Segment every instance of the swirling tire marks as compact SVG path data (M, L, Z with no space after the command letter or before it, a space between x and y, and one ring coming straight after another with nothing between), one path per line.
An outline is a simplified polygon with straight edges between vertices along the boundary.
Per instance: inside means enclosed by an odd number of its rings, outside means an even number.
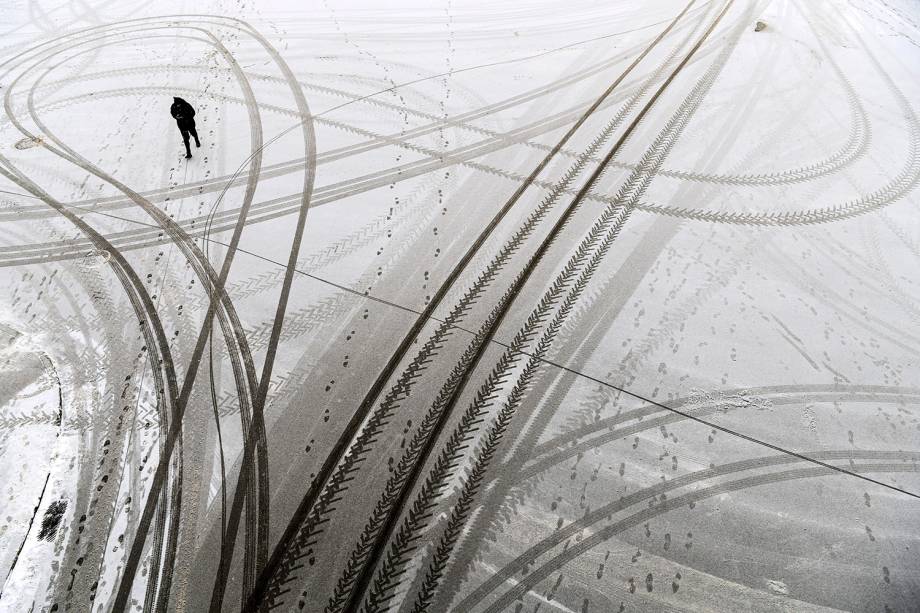
M845 75L830 56L831 65L844 89L853 119L849 139L841 150L820 161L798 168L758 175L711 175L662 170L662 175L686 180L714 182L735 185L777 185L811 180L835 172L863 154L868 146L869 122L856 94ZM714 223L723 223L753 225L796 225L802 223L822 223L844 219L856 214L848 204L838 207L831 207L789 215L768 213L710 213L669 207L650 203L640 204L640 210ZM901 191L890 194L885 190L881 197L869 198L876 206L890 202L902 196ZM406 146L407 141L367 133L379 143ZM402 167L398 172L402 178L414 177L416 172L428 172L443 166L429 168L425 166L408 172ZM473 154L456 152L452 155L461 155L458 163L467 164L481 153ZM342 129L356 130L345 125L317 117L319 122L327 122ZM442 155L438 152L420 149L421 153L435 159ZM419 129L430 132L438 128L439 123ZM378 181L368 185L365 190L387 183ZM496 170L473 164L488 173ZM864 212L865 202L855 209ZM135 246L155 244L148 241ZM219 184L221 180L212 180L211 184ZM277 214L262 219L273 219ZM318 200L316 204L323 204L324 200ZM413 133L408 133L405 138L411 137ZM200 186L196 193L202 193ZM500 104L497 109L505 108ZM183 224L188 227L188 220Z
M571 560L617 534L670 511L721 494L794 479L840 475L827 467L793 469L746 477L690 492L653 505L595 531L589 536L570 546L563 552L529 571L527 575L486 609L490 613L500 611L532 587ZM718 477L749 470L798 463L799 459L787 454L749 459L691 473L634 493L594 510L583 518L573 522L550 537L534 545L459 602L456 607L461 610L470 610L492 591L504 583L505 578L520 572L522 564L527 564L584 528L607 518L638 503L678 488ZM861 473L883 473L920 472L920 456L915 453L884 451L862 451L844 450L811 452L807 456L824 461L849 460L889 460L883 463L849 465L849 470Z
M9 165L6 159L0 156L0 173L11 181L38 197L57 210L82 232L92 239L97 248L106 250L111 256L110 264L133 306L149 348L151 372L154 376L154 387L157 397L157 404L163 423L168 423L174 408L174 400L178 394L178 385L167 339L154 304L135 270L129 265L122 254L94 229L31 181ZM180 466L172 466L167 462L163 468L164 480L178 472ZM155 537L160 540L165 527L158 520ZM153 505L165 510L165 502L158 497Z
M174 222L158 209L142 199L137 193L92 165L54 135L38 118L34 113L34 90L54 67L52 66L37 78L28 98L33 120L49 140L55 142L57 148L46 144L45 148L50 150L113 185L123 192L157 221L159 225L171 235L186 255L202 282L219 296L222 292L222 288L214 283L216 275L193 241L183 236L181 230L177 230ZM225 338L229 344L231 337L238 344L239 349L233 348L230 352L234 365L238 388L243 390L243 368L245 368L251 387L255 382L255 375L251 363L244 333L232 307L227 296L223 293L221 303L222 309L218 316L225 331ZM258 127L259 123L252 92L244 87L250 97L250 116L255 148L261 146L261 138ZM241 233L247 204L252 201L258 174L252 171L247 191L247 196L244 201L243 213L238 224L237 235ZM23 133L28 133L24 126L15 119L10 100L16 84L23 75L19 75L6 92L5 102L8 115ZM165 568L171 568L176 542L177 528L171 531L165 554ZM172 505L172 525L178 526L181 495L181 488L174 488ZM202 30L210 37L225 58L235 65L229 52L208 31ZM159 593L168 596L169 590L170 573L164 576L162 589ZM186 377L184 389L190 389L195 374ZM232 247L224 264L229 265L236 247ZM197 361L193 359L190 369L191 373L197 373ZM68 47L38 61L47 61L48 57L67 51L69 47ZM253 169L257 168L261 159L257 157L253 159ZM130 32L144 31L152 28L133 28ZM241 412L245 419L250 415L247 408ZM267 511L267 501L262 501L263 513ZM151 597L152 592L148 591L148 601ZM249 517L254 517L255 513L251 513ZM261 447L264 449L264 438ZM264 450L262 456L264 466ZM237 72L241 75L238 65Z

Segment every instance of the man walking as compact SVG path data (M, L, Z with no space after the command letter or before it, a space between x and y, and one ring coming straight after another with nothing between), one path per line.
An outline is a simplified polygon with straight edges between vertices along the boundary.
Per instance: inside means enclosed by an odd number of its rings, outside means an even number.
M189 144L189 135L193 136L195 140L196 146L200 148L200 142L197 133L194 119L195 111L191 105L183 99L178 97L174 97L174 101L170 109L172 117L176 119L178 127L181 133L185 146L187 159L192 157Z

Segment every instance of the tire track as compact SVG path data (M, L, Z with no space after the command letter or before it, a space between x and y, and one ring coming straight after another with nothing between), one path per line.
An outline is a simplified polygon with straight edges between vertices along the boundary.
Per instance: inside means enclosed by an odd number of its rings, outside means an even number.
M399 579L405 572L406 557L414 547L415 540L412 535L420 530L420 524L429 520L431 515L432 500L446 488L446 473L458 465L469 438L468 431L479 423L485 411L481 407L464 414L438 458L433 474L426 479L421 493L409 512L409 518L401 526L395 538L396 545L392 546L374 580L365 605L365 609L376 610L385 607L395 594L387 594L398 586ZM494 324L502 309L507 308L512 294L513 284L496 305L444 385L439 395L407 449L381 497L372 520L367 524L358 549L364 556L371 543L371 538L381 522L380 513L392 505L393 500L405 484L410 472L418 463L422 448L434 441L435 424L446 417L445 409L453 394L458 394L457 387L474 360L477 352L484 348L485 331ZM593 158L597 150L606 142L612 131L662 74L684 46L691 41L695 28L674 49L643 86L630 100L584 154L586 159ZM345 574L340 584L342 592L348 585L349 575ZM539 259L539 249L528 265L535 264ZM551 230L544 241L550 241L557 234ZM580 190L587 194L588 185ZM570 173L582 168L573 167Z
M539 542L500 569L489 579L457 603L458 610L471 610L489 594L505 583L526 565L529 570L514 587L503 594L486 609L489 613L500 611L541 581L576 557L614 536L672 510L721 494L794 479L831 476L843 474L825 467L793 469L746 477L693 491L656 503L629 516L597 530L535 568L529 569L538 556L547 553L582 530L633 506L679 488L701 483L711 479L756 469L777 467L800 462L799 458L785 454L743 460L683 475L623 497L594 510ZM920 455L908 452L884 451L833 450L812 452L809 456L822 461L887 460L901 463L849 464L847 469L858 473L885 472L920 472Z
M281 70L288 82L301 116L309 118L301 123L304 150L308 158L307 169L304 175L302 194L284 278L275 314L275 323L269 339L255 403L260 414L264 409L271 380L271 376L285 316L298 257L306 225L307 215L310 208L315 176L316 141L311 111L291 69L272 46L250 26L250 33L259 41ZM248 564L241 594L241 606L245 606L246 600L253 589L256 578L266 563L268 519L266 513L259 536L258 560L255 566ZM226 564L222 555L221 564L212 594L211 612L220 610L229 571L229 560ZM231 523L241 507L239 492L244 488L249 472L242 472L231 512ZM249 446L264 438L264 425L259 423L246 434ZM267 506L267 464L265 464L266 475L264 492ZM260 473L260 485L264 482Z
M94 166L55 136L37 117L34 110L34 89L55 66L51 66L37 78L29 94L28 101L33 120L49 141L54 142L58 147L51 147L46 141L45 148L111 184L124 193L153 218L173 239L183 252L205 287L214 283L216 275L205 257L190 238L182 236L182 232L170 218L125 185ZM225 331L225 340L235 339L235 345L230 352L241 393L240 398L243 405L243 371L245 367L249 385L255 385L255 376L244 333L230 301L225 292L221 297L221 311L218 316ZM181 489L174 489L171 507L173 528L167 543L164 568L171 568L178 534ZM254 148L261 146L261 131L255 99L250 88L243 81L239 81L249 101L251 133ZM23 125L16 120L10 104L11 93L22 77L41 62L71 48L65 48L35 62L14 80L6 93L5 103L8 116L22 133L34 138ZM191 28L202 32L211 38L216 48L240 76L241 71L226 48L205 29ZM251 171L251 181L248 187L244 208L252 201L258 174ZM164 585L158 598L168 598L170 577L168 572L163 578ZM131 33L135 34L140 31L161 29L157 27L132 29ZM253 158L252 170L256 169L261 160L259 156ZM197 362L193 361L189 372L197 372ZM227 259L232 260L235 246L228 251ZM263 513L267 513L267 500L261 503ZM210 289L219 295L222 290L211 285ZM264 462L264 436L261 442L262 451L261 456ZM244 217L242 216L237 230L242 231ZM249 411L247 406L240 414L248 417ZM153 577L158 574L158 563L155 563ZM187 382L194 380L194 373L186 377ZM254 512L247 517L255 518ZM239 363L239 354L244 364Z
M120 282L138 318L149 350L151 370L154 377L154 387L162 423L168 423L178 389L174 366L166 336L154 305L135 270L127 263L122 254L101 235L26 177L10 166L6 158L0 155L0 173L15 184L44 201L56 210L82 232L91 237L97 249L106 250L111 256L109 263ZM177 464L170 469L168 464L164 470L164 478L179 473L181 462L177 457ZM155 539L160 540L165 529L161 521L157 521Z
M547 447L534 452L543 452L521 470L516 477L516 482L521 483L531 479L566 460L603 445L647 430L680 422L687 418L681 415L666 411L655 405L650 405L602 421L605 427L585 429L585 434L600 432L598 436L577 442L567 437L561 440L554 439L553 448ZM848 389L855 387L854 391L848 391L843 398L852 402L878 402L877 391L856 392L870 386L848 386ZM727 411L724 404L715 403L696 407L693 413L693 417L701 417ZM794 405L802 400L793 396L784 398L770 399L774 406ZM681 410L694 406L693 397L688 397L674 407ZM801 389L802 393L811 393L815 386L789 386L797 391ZM642 421L638 423L617 429L613 427L635 419ZM563 440L569 440L568 446L562 448ZM769 387L761 391L768 392L777 388Z
M634 206L641 198L683 130L728 60L737 40L736 35L696 84L644 155L639 166L617 192L618 207L609 207L598 220L531 315L480 389L467 411L478 416L484 416L495 398L499 396L501 385L526 354L528 359L487 432L481 440L465 478L460 477L461 489L429 562L412 608L415 613L441 607L442 601L435 605L435 598L460 534L467 521L494 454L556 335L627 220ZM683 60L675 69L631 125L636 125L716 27L734 2L729 0ZM535 334L553 309L557 314L546 324L542 335L528 352L526 348ZM433 471L428 476L444 490L453 477L450 471L441 478ZM420 494L415 503L425 507L434 506L434 500L425 501ZM620 147L614 146L605 161L611 159ZM394 542L394 550L404 546L398 538ZM467 437L459 428L454 432ZM598 170L606 170L606 162ZM381 585L387 580L381 575ZM585 187L593 187L592 180ZM375 610L372 602L368 610Z
M545 428L555 408L561 406L570 386L578 376L570 372L563 372L561 379L548 390L549 384L530 389L529 396L541 399L538 407L527 411L527 405L516 420L528 425L512 447L505 446L504 457L498 456L501 467L500 474L488 480L490 488L481 510L476 513L473 525L461 535L461 541L456 547L452 584L459 581L459 575L467 573L478 543L488 539L495 529L492 525L493 515L507 516L502 507L509 501L512 513L519 494L515 491L511 492L510 501L507 495L514 478L532 454L530 450ZM580 342L575 356L589 355L598 347L604 335L601 322L616 316L618 303L631 293L648 266L640 263L654 261L673 233L669 229L651 240L646 238L621 265L621 270L626 272L610 278L588 298L580 302L570 318L576 322L592 311L593 303L610 294L610 300L605 302L604 312L594 309L593 322L588 322L589 332L579 337L574 324L569 325L568 336ZM735 134L737 122L745 114L743 106L736 113L737 117L735 126L726 121L725 134ZM710 153L715 160L720 147L724 149L732 139L726 136L725 143ZM571 341L566 338L566 331L562 329L557 346ZM422 577L417 576L409 590L417 590ZM684 199L686 188L675 193L674 199ZM759 93L755 88L749 96L751 100L757 99ZM531 423L531 413L538 411L536 419ZM601 405L609 399L602 394ZM572 369L578 370L578 357ZM612 289L619 279L615 294ZM655 328L663 333L667 328ZM593 421L594 413L586 419ZM769 59L765 57L760 60L765 63ZM661 225L659 220L653 227Z
M291 580L300 560L309 548L315 527L322 515L323 507L329 508L336 500L336 491L344 485L353 461L367 443L358 445L355 449L349 449L351 441L388 380L404 357L412 343L459 275L491 233L530 185L549 163L557 151L562 148L575 132L620 83L632 67L636 66L673 27L693 4L695 0L691 1L676 18L604 93L557 144L499 211L453 269L389 360L334 446L279 541L279 545L244 610L253 611L258 607L264 611L278 605L277 601L286 590L283 586ZM461 304L460 313L466 310L467 306ZM341 461L345 462L339 469L335 466ZM411 380L414 370L408 375Z
M820 161L804 167L771 173L755 175L708 175L704 173L692 173L663 169L661 175L693 181L703 181L737 185L774 185L804 181L819 177L839 169L864 153L869 141L869 123L858 97L849 81L836 63L827 56L834 71L843 88L851 110L852 124L849 138L843 149ZM501 137L498 133L475 127L463 122L462 117L447 124L470 129L494 137ZM423 131L410 134L422 134L434 131L446 124L442 122L416 129ZM395 105L369 98L367 101L389 108ZM428 119L439 119L435 115L412 111ZM558 84L549 89L543 88L535 90L541 94L557 89ZM490 112L506 108L506 104L486 108ZM326 90L337 93L336 89L310 85L320 91ZM386 137L376 137L377 144L388 144ZM574 156L574 152L563 150L563 154ZM474 117L482 116L483 111L475 111ZM211 181L219 184L225 177ZM631 170L631 165L618 165ZM534 145L546 149L550 148L545 145ZM126 69L126 71L135 71L138 69ZM346 92L340 95L350 96ZM533 95L524 99L529 100Z
M755 175L746 178L732 175L708 175L675 171L662 171L662 175L689 180L753 186L800 182L816 178L837 170L863 154L868 144L869 131L864 111L859 105L853 114L855 121L850 137L843 150L835 153L828 158L807 167L767 174ZM427 164L420 167L421 161L409 167L401 166L396 171L396 179L406 179L437 170L458 163L480 170L518 181L522 178L495 168L472 162L476 157L495 150L496 145L500 148L503 141L497 138L491 141L492 145L486 152L478 153L469 149L480 145L478 144L454 151L451 155L460 155L458 159L443 163L443 153L425 148L410 145L403 140L379 135L344 124L322 118L316 118L321 123L374 138L378 143L407 147L426 156L433 162L441 161L441 164ZM317 200L317 206L387 184L391 181L393 171L383 171L391 173L386 177L381 177L357 192L350 191L328 200ZM728 216L725 221L729 223L752 223L762 225L769 225L776 222L766 218L761 219L759 214L748 214L740 217ZM273 176L280 171L284 172L289 168L296 169L298 164L282 163L269 168L263 176ZM48 255L60 256L59 250L54 250L41 246L35 246ZM257 209L266 208L279 203L277 199L271 202L256 206ZM279 112L291 112L286 109L269 105L262 106ZM184 226L195 226L201 219L183 221ZM858 98L850 95L854 92L847 90L848 98L858 105ZM561 125L560 121L556 121L545 128L551 129ZM135 246L139 247L157 243L157 241L148 241ZM656 205L650 205L647 210L660 212ZM375 175L367 175L357 181L366 181ZM122 234L129 236L135 235L138 231L129 231ZM673 211L669 213L678 216L687 216L683 213ZM200 184L195 194L204 193L203 188ZM511 140L510 145L521 141L521 137ZM845 77L840 73L841 83L848 83ZM275 219L279 214L275 214L262 220ZM235 211L229 211L224 214L231 218ZM38 255L34 253L26 263L35 259ZM207 182L211 184L219 184L220 179ZM627 164L618 164L624 168L634 168ZM160 197L166 197L170 192L161 192ZM134 88L126 92L133 92L142 88ZM545 120L532 125L544 125ZM102 199L98 201L104 203L112 199ZM480 144L489 144L490 141L480 141ZM102 210L111 208L107 204ZM10 248L0 250L9 252ZM602 202L603 198L594 198ZM719 219L707 219L714 222ZM702 219L698 214L693 216ZM159 88L143 88L156 90ZM508 143L508 135L504 142ZM22 247L14 247L15 251ZM15 262L4 263L10 265ZM353 180L345 183L351 184Z
M830 64L842 87L851 111L850 135L842 148L824 159L796 168L761 174L712 174L662 169L661 175L676 179L732 185L758 186L797 183L820 177L838 170L864 154L869 142L870 127L867 115L853 86L838 65L831 59ZM308 82L301 82L302 87L348 100L406 113L428 120L433 123L384 137L371 136L372 140L347 147L335 154L337 158L346 152L355 154L391 144L390 139L397 138L403 142L450 127L462 129L486 136L493 140L508 140L508 135L471 124L467 116L476 119L511 108L510 100L518 105L548 94L578 80L572 75L530 93L460 115L452 119L373 98L362 98L356 93ZM81 76L80 80L159 70L162 66L142 69L132 68ZM577 74L580 80L612 65L611 60ZM551 150L552 146L529 140L510 142L545 151ZM248 73L251 77L263 80L281 82L279 78L257 73ZM563 148L559 154L575 159L579 156L578 152ZM195 66L175 67L169 69L200 71L204 69ZM632 170L635 165L614 163L616 167ZM276 111L296 114L288 109L276 107ZM52 104L59 105L72 99L66 99ZM96 92L93 96L106 95L106 92ZM135 88L129 90L114 90L127 92L143 89ZM217 184L227 177L212 180ZM567 112L574 113L578 106ZM190 88L187 93L197 93ZM325 120L318 118L320 124Z
M254 180L256 177L250 173L250 178L253 182L251 186L252 188L249 193L248 196L248 201L251 202L251 191L253 191L254 190ZM116 185L120 189L130 196L136 196L136 194L132 194L121 185ZM106 179L104 176L101 176L101 173L97 171L94 172L95 169L91 168L86 168L86 169L95 174L101 178ZM226 50L226 48L222 49L224 56L228 58L230 61L232 66L232 58ZM261 156L258 153L259 149L257 147L256 152L257 150L257 155L252 157L253 159L257 164L260 160L257 159ZM186 380L185 389L189 389L191 385L187 385L190 383L191 378L187 377ZM251 116L255 106L254 99L251 99L252 103L250 106ZM152 495L149 500L148 509L152 507L152 501L154 498ZM225 269L229 268L228 267L227 264L229 264L229 260L230 258L228 255L228 257L225 261ZM168 597L168 583L167 583L166 588L162 593L166 594L166 597ZM42 126L36 117L36 122L38 122L40 126L40 127L44 128L44 131L47 132L47 129ZM195 248L194 244L193 244L188 248L190 249L194 252ZM155 207L153 207L154 211L153 210L153 215L156 219L156 213L159 211L155 211ZM207 35L211 36L210 35L206 30L201 30L202 31ZM219 43L216 38L212 37L211 37L215 42ZM232 248L231 247L230 252L231 254L236 249ZM138 204L139 204L143 207L144 203L142 202L138 202ZM242 227L241 223L238 228L241 232ZM161 471L159 474L165 475L165 471ZM58 141L57 141L59 146L63 146L63 144ZM267 509L267 499L264 504L266 507L266 511ZM168 457L164 459L164 462L168 462ZM229 341L229 336L225 334L225 336ZM193 260L192 263L194 267L195 262ZM250 125L252 125L255 130L254 123ZM68 153L73 153L71 149ZM147 212L151 212L149 207ZM212 276L213 276L213 271L210 271ZM195 368L193 372L197 372L197 368L196 370ZM182 246L181 241L180 243L180 249ZM202 279L204 283L207 280L203 279ZM199 271L199 276L201 277L202 276ZM161 217L161 221L167 221L162 219ZM249 516L253 515L254 514L250 513ZM32 100L30 96L30 98L30 103ZM260 431L263 428L259 428ZM130 569L130 563L129 565L129 571ZM168 582L168 574L167 576L167 580ZM199 29L200 30L200 28L196 28L194 29ZM9 91L7 95L9 96ZM34 95L34 91L33 89L33 93ZM245 337L243 337L244 339L245 341ZM193 379L194 375L192 375ZM135 200L137 200L136 197ZM40 84L40 79L39 82ZM299 94L299 89L298 92ZM79 159L78 162L79 164ZM168 220L167 223L168 225ZM201 259L200 257L199 260ZM267 477L267 472L266 475ZM137 549L136 547L135 550Z

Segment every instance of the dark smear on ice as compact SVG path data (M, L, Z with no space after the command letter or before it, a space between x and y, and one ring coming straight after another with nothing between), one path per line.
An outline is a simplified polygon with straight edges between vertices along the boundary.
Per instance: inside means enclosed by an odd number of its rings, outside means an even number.
M46 510L43 519L41 528L38 537L39 540L43 540L52 541L56 534L61 521L66 510L67 504L66 500L58 500L50 504Z

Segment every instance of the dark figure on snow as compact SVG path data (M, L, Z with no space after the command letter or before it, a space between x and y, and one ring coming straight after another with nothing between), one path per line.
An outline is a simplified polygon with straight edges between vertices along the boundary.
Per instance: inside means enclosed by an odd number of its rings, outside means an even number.
M200 142L197 133L194 119L195 111L191 105L183 99L178 97L174 97L174 101L170 109L172 117L175 118L183 139L186 151L186 158L191 158L192 156L189 145L189 139L190 135L194 137L196 146L200 148Z

